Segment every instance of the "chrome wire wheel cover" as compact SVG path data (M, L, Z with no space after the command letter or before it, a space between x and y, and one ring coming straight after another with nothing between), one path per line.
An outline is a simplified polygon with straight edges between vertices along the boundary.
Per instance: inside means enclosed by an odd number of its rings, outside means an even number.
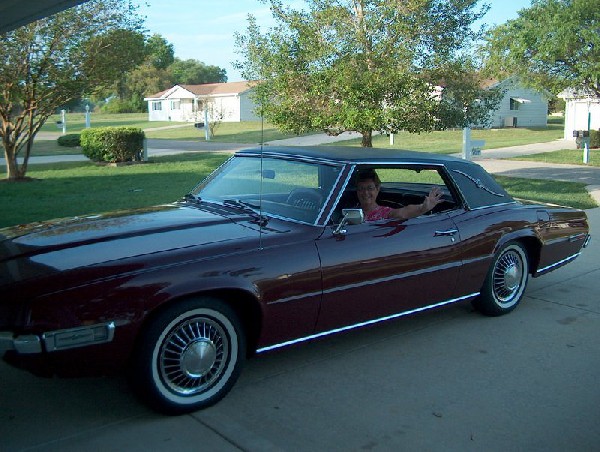
M221 378L230 358L230 348L228 335L220 323L208 317L195 317L177 325L167 335L162 343L157 357L160 377L164 383L171 391L180 396L192 396L207 391Z
M499 258L496 263L493 274L493 289L494 295L498 302L504 306L508 306L517 302L524 287L524 281L527 276L524 267L524 257L514 249L507 249Z

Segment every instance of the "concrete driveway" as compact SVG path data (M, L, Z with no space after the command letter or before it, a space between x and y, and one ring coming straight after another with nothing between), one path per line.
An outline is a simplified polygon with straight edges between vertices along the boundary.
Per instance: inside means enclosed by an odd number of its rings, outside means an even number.
M397 450L466 451L593 451L600 445L600 268L598 240L593 242L575 262L531 282L522 305L514 312L501 318L486 318L471 310L469 303L427 313L250 359L238 383L225 399L210 409L179 417L165 417L152 413L132 397L123 378L42 379L0 364L0 451L42 450L47 451L237 451L321 451ZM600 208L588 211L594 231L600 228Z

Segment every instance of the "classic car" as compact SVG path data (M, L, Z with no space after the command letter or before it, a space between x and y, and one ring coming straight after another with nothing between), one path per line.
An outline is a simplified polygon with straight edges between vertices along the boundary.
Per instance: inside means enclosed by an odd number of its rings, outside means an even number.
M517 202L478 164L448 156L405 151L332 147L303 148L261 147L238 152L178 202L139 210L79 217L12 227L0 230L0 352L8 363L41 375L73 375L126 372L137 395L154 409L171 414L193 411L216 403L232 388L247 357L265 352L438 307L469 301L484 314L495 316L512 311L522 299L529 276L538 277L575 259L590 240L586 213L572 208ZM367 222L357 203L356 172L374 168L381 180L378 204L394 207L421 203L433 186L443 191L441 201L431 211L407 220L387 219Z

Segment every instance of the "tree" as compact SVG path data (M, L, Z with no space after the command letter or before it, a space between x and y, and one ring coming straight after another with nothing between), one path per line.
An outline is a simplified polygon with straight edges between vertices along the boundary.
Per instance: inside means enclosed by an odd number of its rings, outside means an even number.
M47 119L62 105L96 89L114 83L122 73L139 63L139 47L131 44L138 41L142 20L129 0L93 0L2 35L0 43L0 110L1 126L0 133L7 165L7 177L9 181L25 179L33 139ZM21 154L23 162L19 165L17 157Z
M250 16L246 33L236 35L237 46L243 58L235 64L247 80L261 80L255 89L255 97L265 118L285 131L296 133L319 130L335 135L349 130L362 133L362 146L372 146L372 131L393 132L404 130L417 133L437 129L485 122L488 113L481 114L482 109L474 107L485 98L484 104L489 105L493 99L473 82L474 74L465 81L460 78L472 64L462 54L480 33L471 26L486 13L487 5L477 9L478 0L306 0L306 9L298 11L284 6L280 0L262 0L269 4L277 25L263 33L254 17ZM444 85L444 95L436 94L436 86Z
M135 59L141 63L129 71L121 73L119 77L112 86L104 90L100 97L111 99L103 106L102 110L109 113L129 113L146 111L145 96L161 91L173 84L171 75L167 69L175 61L173 45L157 33L146 39L142 34L141 41L137 42L136 48L141 50L141 56Z
M164 38L158 34L155 34L148 38L146 44L147 60L155 69L167 69L175 61L173 44L170 43Z
M172 76L174 84L200 84L226 82L227 80L226 70L213 65L207 65L204 63L194 59L182 60L176 57L175 60L168 69Z
M217 129L221 124L227 113L222 103L217 104L216 99L205 99L203 102L202 108L206 111L208 119L208 124L210 136L211 138L214 137Z
M518 75L521 80L534 88L548 90L556 94L566 88L581 88L600 96L600 8L597 0L534 0L531 7L520 10L518 18L509 21L489 31L482 49L484 55L486 71L495 76Z

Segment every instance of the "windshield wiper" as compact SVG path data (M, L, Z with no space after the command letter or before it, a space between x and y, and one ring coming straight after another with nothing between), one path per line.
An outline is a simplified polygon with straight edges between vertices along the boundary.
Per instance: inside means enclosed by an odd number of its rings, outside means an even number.
M187 193L187 194L183 196L182 201L187 202L199 203L202 201L200 197L198 196L196 196L191 193Z
M256 211L260 209L260 206L242 200L224 199L223 204L230 207L235 207L240 209L245 212L250 213L260 226L265 226L269 220L267 218Z
M240 208L246 211L251 211L256 213L256 210L260 208L260 206L256 205L250 203L245 201L229 199L226 199L223 201L224 205L236 207Z

